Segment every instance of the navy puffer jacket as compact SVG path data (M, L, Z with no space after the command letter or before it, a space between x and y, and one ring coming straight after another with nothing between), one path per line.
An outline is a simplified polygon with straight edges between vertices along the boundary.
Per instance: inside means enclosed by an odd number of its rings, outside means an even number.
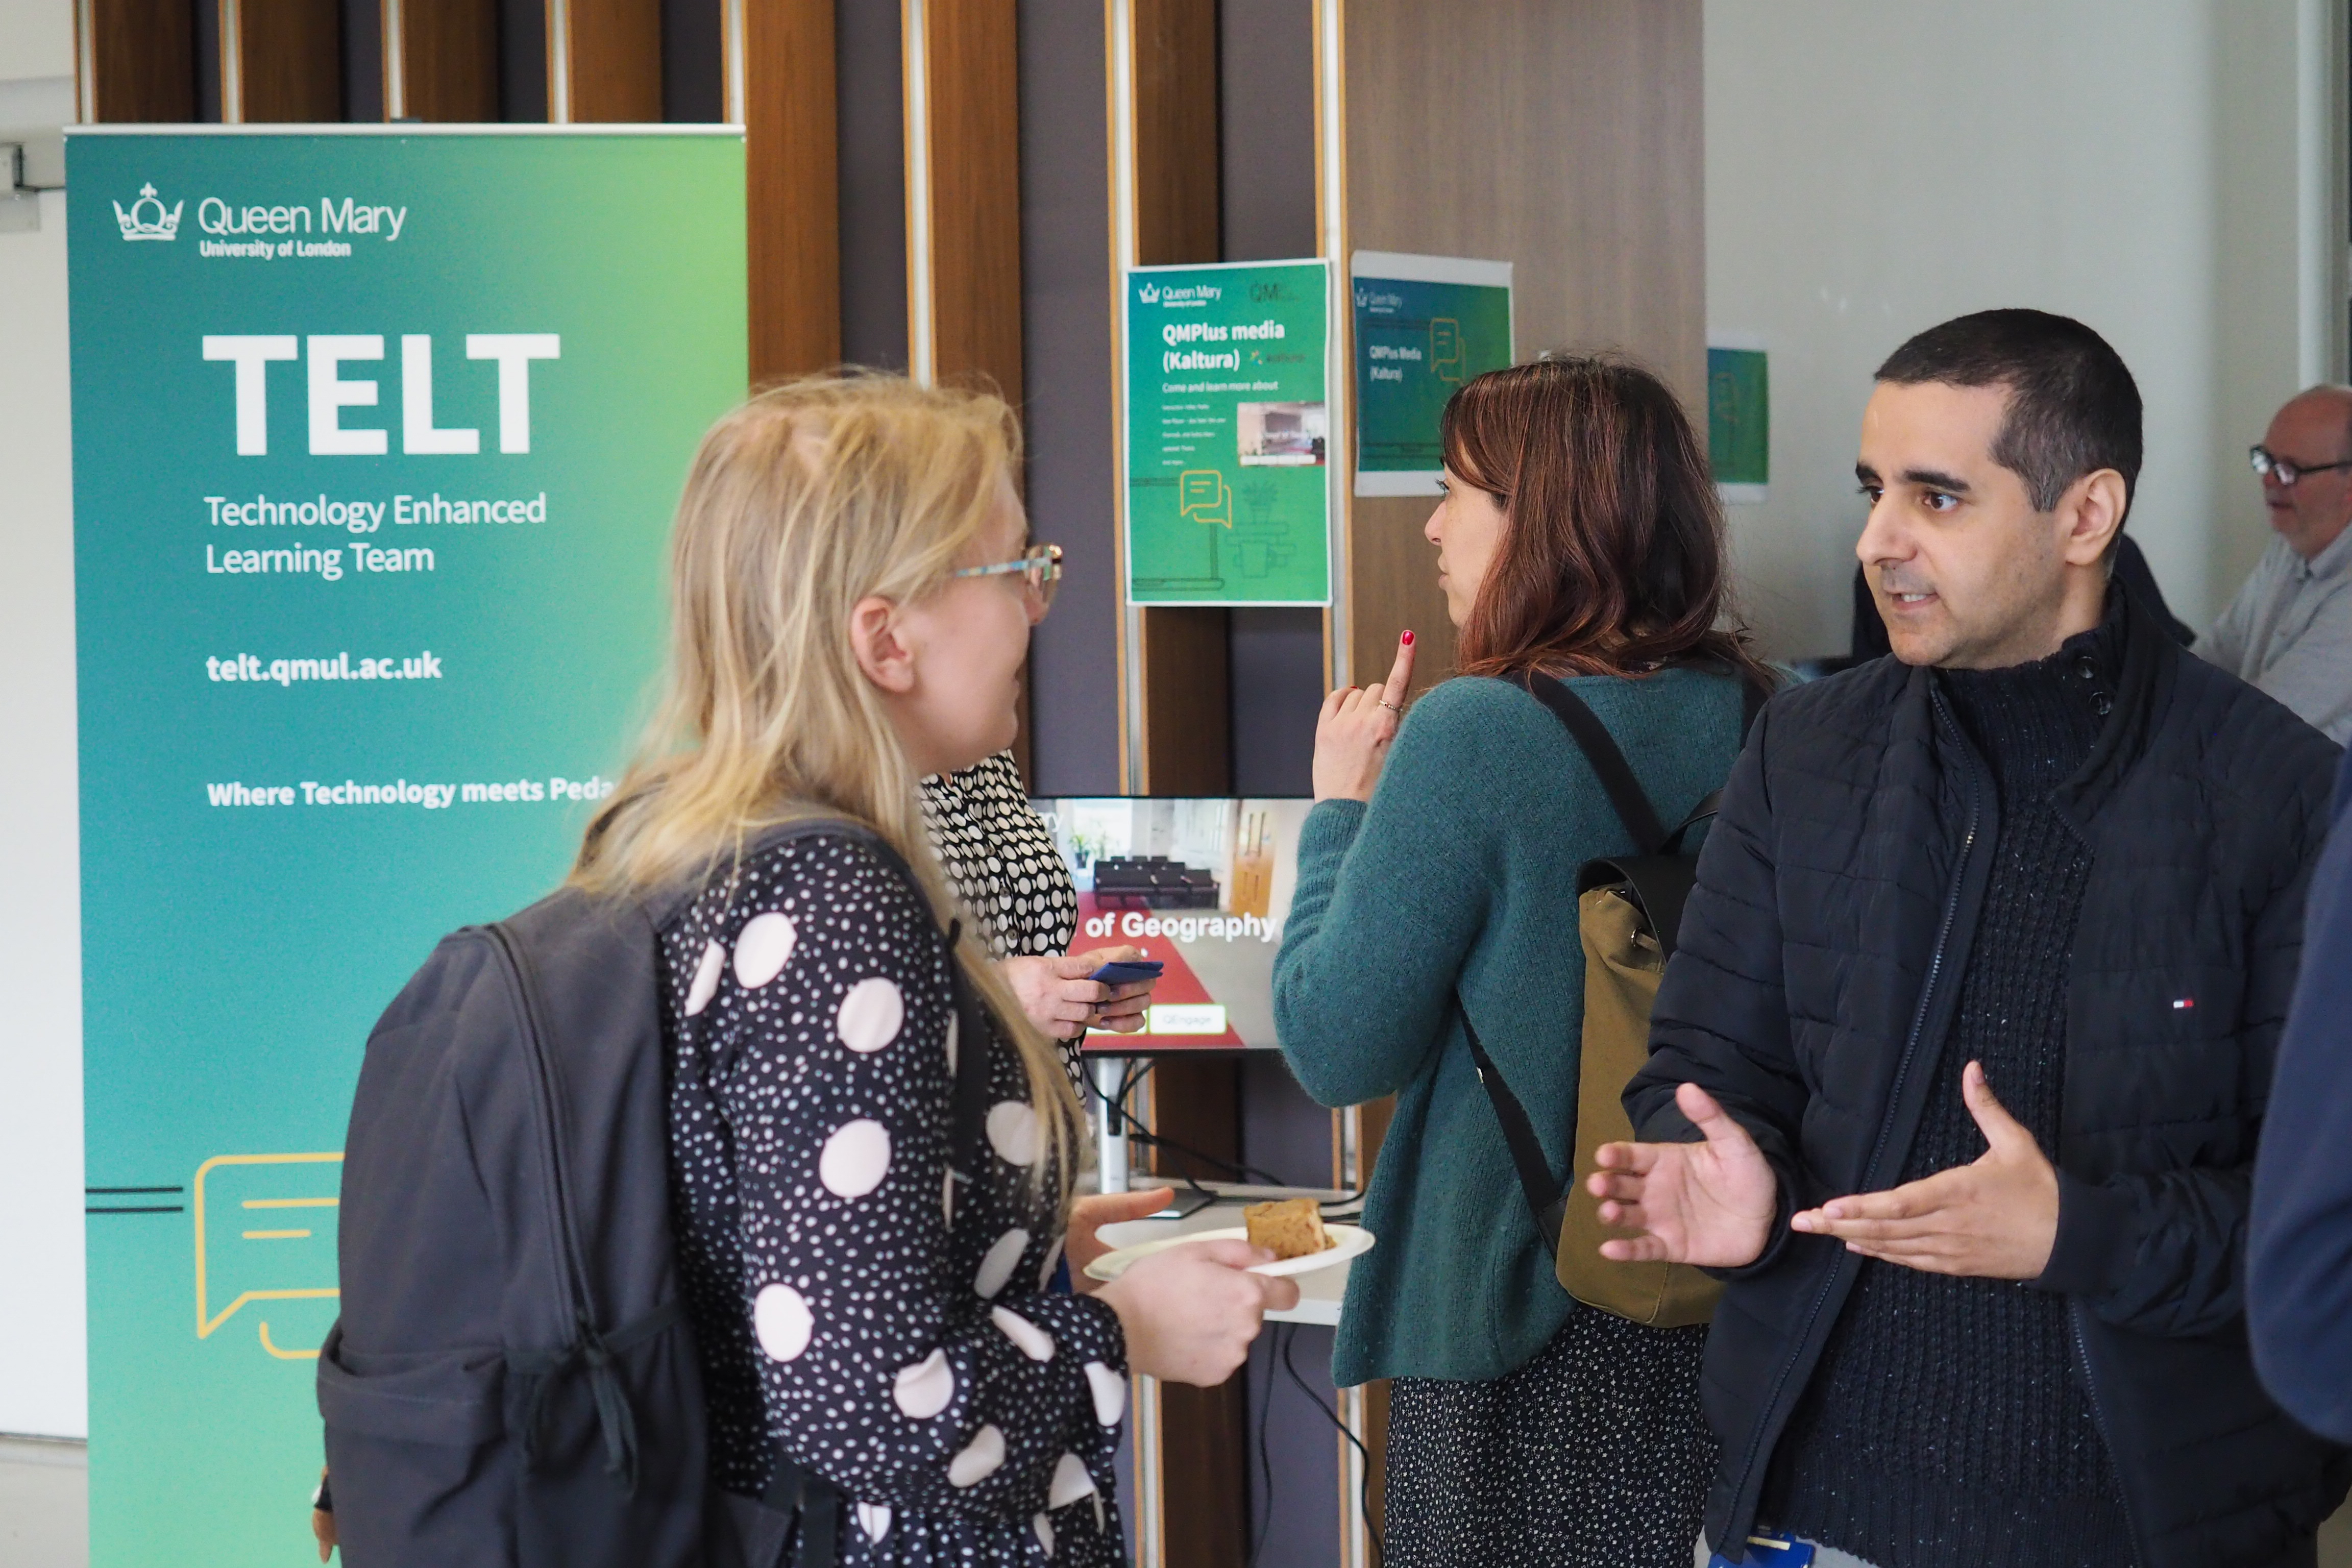
M2068 1297L2075 1365L2119 1473L2141 1568L2259 1568L2307 1538L2346 1493L2352 1456L2301 1429L2263 1392L2248 1356L2242 1292L2251 1169L2297 964L2305 890L2325 836L2336 747L2273 700L2180 650L2143 611L2128 606L2117 700L2085 764L2057 802L2092 853L2067 990L2067 1038L2056 1245L2040 1286ZM1832 1196L1895 1184L1954 1009L1996 838L1997 791L1928 671L1884 658L1780 697L1765 711L1727 785L1654 1009L1651 1059L1624 1096L1634 1125L1651 1142L1696 1138L1671 1100L1679 1082L1697 1081L1749 1131L1780 1175L1780 1214L1765 1255L1731 1275L1706 1349L1702 1396L1723 1450L1706 1519L1711 1542L1747 1541L1773 1448L1832 1331L1861 1260L1832 1239L1789 1232L1787 1215Z

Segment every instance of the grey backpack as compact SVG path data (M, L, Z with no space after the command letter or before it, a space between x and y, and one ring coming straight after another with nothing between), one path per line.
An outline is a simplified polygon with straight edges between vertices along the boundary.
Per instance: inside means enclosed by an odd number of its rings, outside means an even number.
M346 1141L340 1226L341 1316L319 1357L318 1386L338 1533L349 1568L830 1568L839 1534L842 1494L780 1452L761 1499L722 1493L711 1483L698 1362L678 1289L667 1178L667 1079L657 976L659 931L690 904L695 889L655 903L599 899L566 889L499 923L462 929L441 942L371 1033ZM953 1156L957 1170L973 1172L984 1136L986 1051L959 1052ZM816 819L770 830L749 851L810 837L855 837L912 882L898 854L862 826ZM951 962L962 1038L984 1039L975 1005Z

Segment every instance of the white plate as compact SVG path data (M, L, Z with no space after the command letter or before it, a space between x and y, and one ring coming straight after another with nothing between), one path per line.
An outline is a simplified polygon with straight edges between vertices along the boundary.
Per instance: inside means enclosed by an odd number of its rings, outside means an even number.
M1371 1249L1375 1239L1370 1232L1355 1226L1326 1223L1325 1230L1337 1243L1318 1253L1252 1266L1248 1271L1272 1277L1285 1277L1316 1271L1345 1262ZM1140 1258L1177 1247L1199 1242L1247 1239L1246 1226L1198 1231L1126 1247L1106 1254L1086 1266L1087 1276L1101 1282L1112 1281Z

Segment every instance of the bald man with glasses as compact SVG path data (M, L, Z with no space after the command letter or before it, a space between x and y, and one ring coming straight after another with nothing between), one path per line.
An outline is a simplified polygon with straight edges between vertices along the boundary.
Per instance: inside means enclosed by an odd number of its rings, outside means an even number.
M2249 458L2261 481L2274 539L2228 609L2194 647L2197 653L2276 699L2341 745L2352 738L2352 388L2319 385L2296 395L2280 409Z

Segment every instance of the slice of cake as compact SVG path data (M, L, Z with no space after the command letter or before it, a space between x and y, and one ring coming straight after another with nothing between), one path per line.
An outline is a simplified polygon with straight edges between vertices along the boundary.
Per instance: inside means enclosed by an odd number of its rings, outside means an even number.
M1325 1229L1316 1199L1301 1198L1249 1205L1244 1210L1249 1244L1272 1250L1279 1260L1316 1254L1337 1244Z

